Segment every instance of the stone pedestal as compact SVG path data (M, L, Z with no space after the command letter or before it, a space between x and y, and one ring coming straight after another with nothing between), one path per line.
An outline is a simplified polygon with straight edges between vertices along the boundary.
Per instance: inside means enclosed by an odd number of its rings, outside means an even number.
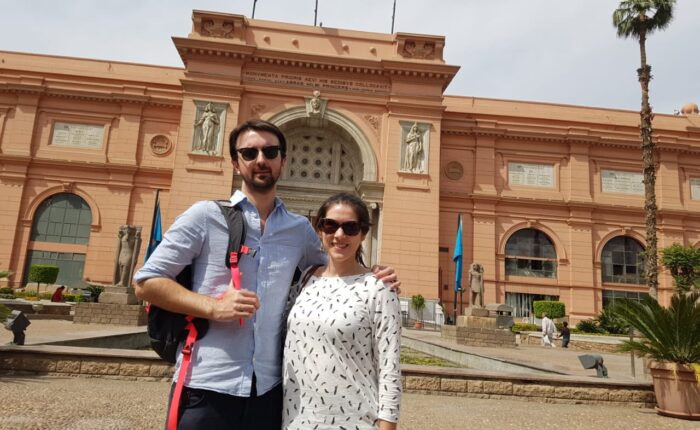
M107 303L79 303L75 305L73 322L84 324L106 324L138 326L147 324L147 314L144 306L138 305Z
M487 308L469 308L465 310L465 315L457 316L456 326L452 326L442 325L441 336L446 339L454 341L458 344L473 346L504 347L516 347L516 335L509 329L512 325L512 317L510 317L510 324L507 323L508 316L503 314L502 306L498 306L498 310Z
M98 303L113 304L121 304L136 305L139 301L135 295L134 289L130 287L112 286L103 286L104 290L100 295L98 299Z

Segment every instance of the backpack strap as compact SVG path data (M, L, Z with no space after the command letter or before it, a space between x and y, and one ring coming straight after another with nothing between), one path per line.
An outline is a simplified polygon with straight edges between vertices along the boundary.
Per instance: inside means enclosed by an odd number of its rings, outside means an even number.
M226 220L229 233L229 242L226 255L225 264L231 271L231 277L234 288L237 290L241 290L241 279L238 264L241 254L255 255L255 251L243 244L246 236L246 231L245 220L239 205L232 205L230 201L216 201ZM239 319L239 326L245 325L243 319Z
M246 230L245 222L241 208L237 205L232 205L230 201L215 201L226 221L229 238L225 261L226 266L231 268L232 279L235 289L240 290L241 286L240 271L238 267L238 262L241 254L255 254L255 251L242 244L245 240ZM198 331L193 316L186 316L187 324L185 328L188 332L182 351L182 359L178 378L173 393L168 415L168 423L167 430L177 430L178 424L178 417L184 382L190 372L193 348L198 336ZM238 322L243 326L243 319Z
M168 415L168 423L167 430L177 430L178 424L178 417L184 382L191 369L192 350L197 339L198 332L192 316L186 316L188 334L182 349L182 358L179 375L173 393Z

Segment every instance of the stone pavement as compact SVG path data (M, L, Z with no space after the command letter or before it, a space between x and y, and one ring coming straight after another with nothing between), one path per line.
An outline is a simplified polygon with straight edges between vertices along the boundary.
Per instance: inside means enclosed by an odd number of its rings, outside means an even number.
M588 352L571 350L562 348L547 348L539 346L521 345L516 348L477 347L461 345L441 338L439 332L433 331L408 329L404 328L402 333L405 336L468 353L491 357L539 368L544 368L557 371L573 376L596 377L595 369L583 369L577 357ZM631 370L630 355L617 353L592 353L602 355L609 374L609 379L615 381L624 381L651 382L651 378L643 373L643 363L641 359L635 357L635 373L636 377L632 377Z
M3 406L0 410L0 430L39 430L43 429L62 430L102 430L161 429L165 418L165 401L169 388L167 382L141 382L96 378L63 378L44 376L4 376L0 377L0 391L3 397ZM513 400L495 400L412 394L404 394L399 430L434 430L488 428L497 429L537 430L555 427L577 430L620 428L627 430L700 430L700 423L657 416L653 410L622 407L538 403Z

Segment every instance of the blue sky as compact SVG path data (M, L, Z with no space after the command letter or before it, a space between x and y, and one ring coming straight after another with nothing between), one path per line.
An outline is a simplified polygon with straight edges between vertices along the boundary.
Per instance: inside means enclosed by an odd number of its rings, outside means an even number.
M397 0L395 31L446 35L445 59L448 63L461 66L460 71L447 90L447 94L581 105L638 110L640 99L639 85L636 80L639 53L637 41L617 39L610 17L619 0ZM0 0L0 50L28 52L175 66L182 66L170 36L187 36L191 28L191 9L199 9L251 15L253 0L156 1L152 0ZM700 17L700 0L678 0L675 20L665 32L652 35L647 43L648 55L654 77L651 88L651 101L656 113L671 113L687 102L700 103L700 60L697 27ZM393 0L319 0L319 20L327 27L389 33ZM313 25L314 0L257 0L256 18Z

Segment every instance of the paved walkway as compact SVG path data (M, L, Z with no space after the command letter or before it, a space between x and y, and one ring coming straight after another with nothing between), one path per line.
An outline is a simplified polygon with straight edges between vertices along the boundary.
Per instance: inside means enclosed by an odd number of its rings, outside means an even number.
M138 327L130 326L107 325L95 324L75 324L71 321L63 320L41 319L39 320L30 320L31 323L25 332L26 336L25 342L27 345L38 344L74 339L81 339L100 336L142 332L146 330L145 326ZM0 330L0 344L6 344L12 340L13 334L9 331L5 329Z
M403 328L403 335L412 338L473 354L501 359L521 364L554 370L576 376L595 377L596 373L595 369L583 369L578 359L579 355L589 353L585 351L579 351L561 348L548 348L530 345L521 345L515 348L475 347L460 345L441 338L439 332L433 331L407 329ZM631 370L631 360L629 354L592 352L603 356L605 366L608 368L609 379L616 381L651 381L651 378L643 373L643 364L641 359L635 358L636 377L632 377Z
M165 402L170 384L163 382L138 382L97 378L22 377L1 376L0 391L4 399L0 414L0 429L35 430L43 429L62 430L94 430L161 429L165 415ZM699 430L700 423L660 417L653 410L621 407L537 403L513 400L497 400L405 394L402 400L402 410L399 430L433 430L489 428L494 429L539 430L546 428L562 427L568 430L594 430L614 428L645 430Z

